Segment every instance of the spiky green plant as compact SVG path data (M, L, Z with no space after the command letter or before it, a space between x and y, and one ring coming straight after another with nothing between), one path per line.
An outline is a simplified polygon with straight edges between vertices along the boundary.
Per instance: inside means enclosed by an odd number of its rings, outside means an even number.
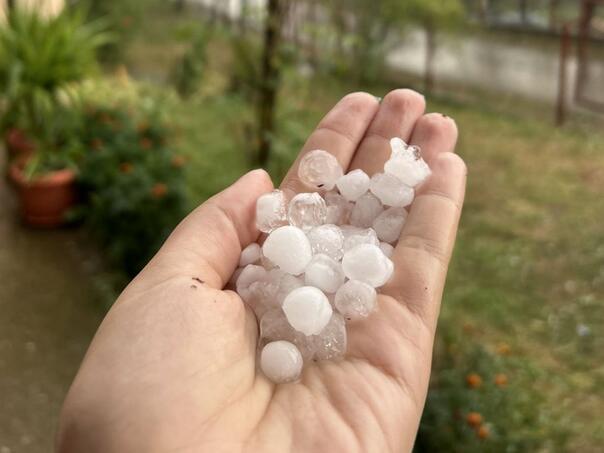
M35 160L57 162L56 155L48 156L49 152L57 152L58 147L64 145L66 119L74 101L70 87L96 71L96 50L110 38L102 21L86 22L85 12L80 9L67 9L53 18L44 18L35 12L17 8L10 13L6 23L0 27L0 90L4 95L2 128L19 124L35 143L38 150Z

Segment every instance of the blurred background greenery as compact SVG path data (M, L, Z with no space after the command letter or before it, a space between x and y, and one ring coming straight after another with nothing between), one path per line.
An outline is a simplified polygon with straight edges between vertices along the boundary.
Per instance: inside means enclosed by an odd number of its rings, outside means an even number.
M602 451L604 432L601 416L604 405L604 228L604 140L602 112L604 73L604 5L598 1L552 0L170 0L12 1L5 2L0 30L1 123L7 178L0 185L0 384L0 453L50 451L60 403L99 321L115 296L156 250L171 229L185 213L253 167L264 166L278 182L320 117L344 94L361 89L381 97L393 88L408 87L427 93L428 109L455 117L460 130L458 151L470 167L467 200L444 298L429 396L416 447L417 452ZM19 209L27 223L63 225L60 229L34 229L19 220Z

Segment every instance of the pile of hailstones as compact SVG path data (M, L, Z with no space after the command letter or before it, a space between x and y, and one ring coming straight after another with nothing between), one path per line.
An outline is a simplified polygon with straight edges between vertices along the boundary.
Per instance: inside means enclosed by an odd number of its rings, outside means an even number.
M275 383L295 381L300 375L304 362L340 358L345 354L347 341L346 322L365 318L375 309L377 301L376 289L384 285L393 274L393 263L390 259L407 215L405 208L414 200L414 188L430 176L430 169L422 158L418 147L408 145L397 137L390 141L392 153L382 172L369 177L364 171L358 169L345 174L334 155L322 150L308 152L299 163L298 176L303 183L321 192L299 193L289 200L280 189L263 195L257 201L256 222L260 231L268 234L262 246L254 243L242 250L239 268L234 275L237 293L254 309L260 323L260 366L264 374Z

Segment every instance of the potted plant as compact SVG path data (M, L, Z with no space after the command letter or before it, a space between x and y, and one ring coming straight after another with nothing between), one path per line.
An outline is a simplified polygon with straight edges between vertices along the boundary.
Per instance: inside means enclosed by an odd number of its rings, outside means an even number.
M2 105L5 131L14 131L17 124L28 150L12 161L9 172L18 189L22 213L26 222L40 226L55 226L63 223L64 215L76 198L75 186L74 159L78 152L76 101L71 94L73 85L88 76L96 67L96 49L108 39L101 22L86 23L84 15L80 10L65 10L54 18L43 18L33 11L27 11L17 8L10 13L6 23L0 27L0 91L5 95Z

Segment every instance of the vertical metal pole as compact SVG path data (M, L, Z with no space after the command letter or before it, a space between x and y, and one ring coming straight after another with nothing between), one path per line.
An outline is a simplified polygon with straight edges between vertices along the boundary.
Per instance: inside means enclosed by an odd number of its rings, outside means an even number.
M555 126L562 126L566 119L567 85L567 62L571 41L570 28L568 24L564 24L562 28L561 37L560 51L558 93L555 115Z

